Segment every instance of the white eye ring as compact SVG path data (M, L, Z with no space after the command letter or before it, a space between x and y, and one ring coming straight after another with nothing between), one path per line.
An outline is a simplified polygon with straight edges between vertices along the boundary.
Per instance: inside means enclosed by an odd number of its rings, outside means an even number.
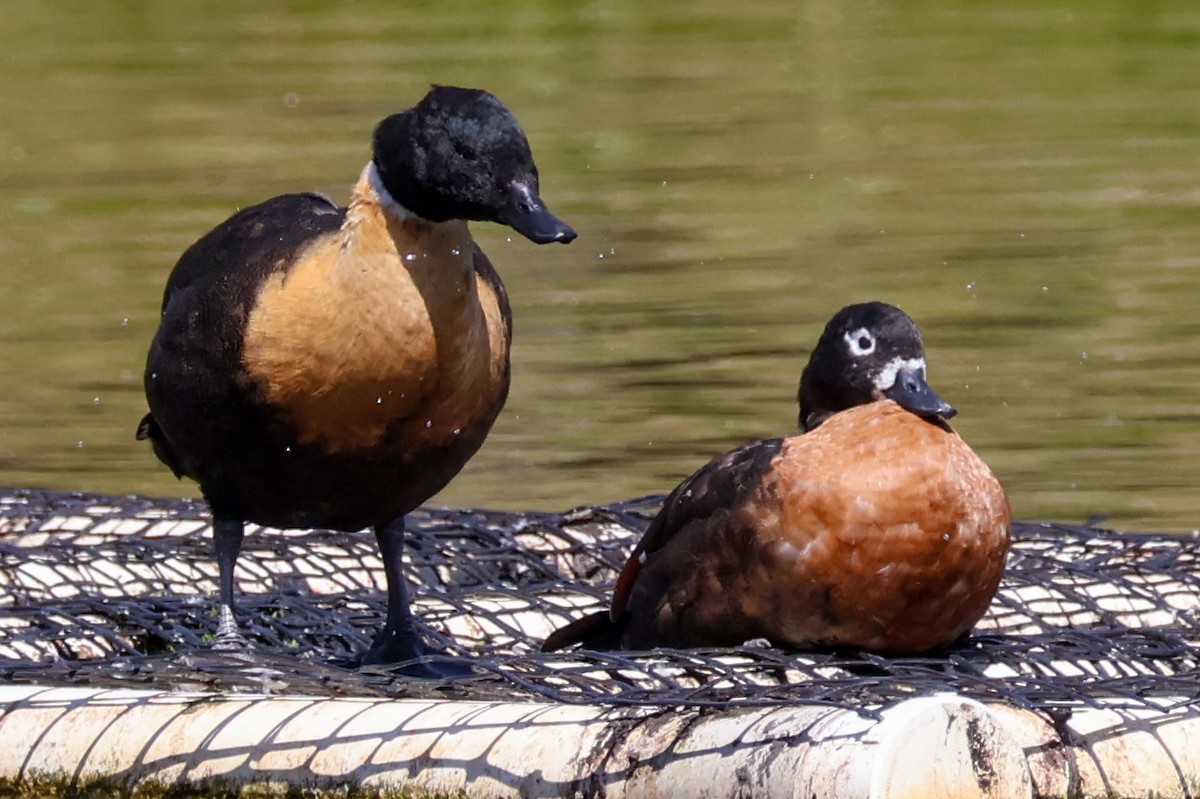
M844 334L844 339L852 356L857 357L861 357L872 354L875 350L876 346L876 337L866 328L860 328Z

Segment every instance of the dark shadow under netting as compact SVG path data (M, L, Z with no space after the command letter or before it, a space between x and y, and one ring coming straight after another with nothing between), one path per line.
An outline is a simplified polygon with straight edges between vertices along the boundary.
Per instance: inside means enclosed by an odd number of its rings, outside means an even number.
M340 695L718 707L821 703L872 715L894 701L943 690L1049 714L1090 707L1169 710L1200 702L1199 543L1193 538L1116 533L1088 527L1018 523L1005 581L989 612L967 641L921 657L891 657L851 652L794 653L752 646L726 650L541 654L536 649L550 629L604 605L617 570L661 499L649 498L557 514L422 510L409 517L408 578L431 641L475 662L479 675L443 684L408 679L385 667L354 669L336 665L366 646L385 612L381 570L372 535L249 529L238 568L239 620L256 647L251 655L213 652L206 647L217 622L212 610L216 574L205 507L199 502L0 489L0 679L27 683Z

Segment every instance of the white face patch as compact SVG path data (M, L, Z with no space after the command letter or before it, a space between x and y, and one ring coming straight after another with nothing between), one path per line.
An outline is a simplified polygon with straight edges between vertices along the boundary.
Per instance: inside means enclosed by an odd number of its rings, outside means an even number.
M848 347L850 354L855 357L861 357L872 354L876 347L876 337L866 328L860 328L844 334L844 339Z
M898 357L888 362L879 372L874 379L874 386L879 392L884 392L892 388L900 371L905 370L918 371L924 378L926 370L926 362L924 358L917 358L909 359Z
M418 216L399 203L388 191L384 185L373 160L364 168L364 175L380 207L390 214L400 219L416 218Z

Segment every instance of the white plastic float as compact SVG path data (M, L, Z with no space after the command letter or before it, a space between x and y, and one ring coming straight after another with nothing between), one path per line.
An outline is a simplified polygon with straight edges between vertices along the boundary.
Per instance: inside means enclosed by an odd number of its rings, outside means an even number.
M1192 713L1145 719L1145 730L1115 739L1095 736L1109 724L1128 722L1127 713L1096 711L1075 715L1060 734L1039 717L946 694L916 698L889 707L876 722L851 711L804 705L713 714L666 708L636 710L529 703L427 702L406 700L243 696L3 685L0 689L0 778L8 788L86 791L95 785L144 796L180 788L285 790L343 795L349 786L384 795L461 795L471 797L829 797L885 799L1154 796L1189 796L1179 777L1200 774L1200 716Z
M892 707L875 723L853 713L817 707L775 708L706 716L666 709L636 711L526 703L433 702L292 697L244 697L6 686L0 689L0 774L12 784L71 783L78 789L100 784L140 793L180 786L245 789L290 786L335 794L349 785L383 793L463 794L474 797L699 797L703 796L976 797L1032 797L1031 775L1020 741L984 705L947 696L917 698ZM1045 775L1065 789L1068 774Z

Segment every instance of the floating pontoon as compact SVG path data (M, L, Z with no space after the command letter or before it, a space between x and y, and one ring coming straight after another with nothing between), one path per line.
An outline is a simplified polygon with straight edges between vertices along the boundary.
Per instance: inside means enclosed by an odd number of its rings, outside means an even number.
M366 646L383 613L383 576L371 535L250 529L238 567L243 625L256 647L240 654L209 651L216 572L204 506L192 501L11 491L0 494L0 787L6 795L73 796L104 790L118 794L535 797L1192 797L1200 793L1200 570L1197 540L1038 524L1017 524L1008 573L993 607L968 642L945 652L903 659L851 653L800 654L750 646L731 650L539 654L536 646L552 628L605 604L608 586L656 505L653 498L555 515L425 510L412 516L408 574L433 641L475 661L478 676L446 683L413 681L384 668L353 669L339 663Z

